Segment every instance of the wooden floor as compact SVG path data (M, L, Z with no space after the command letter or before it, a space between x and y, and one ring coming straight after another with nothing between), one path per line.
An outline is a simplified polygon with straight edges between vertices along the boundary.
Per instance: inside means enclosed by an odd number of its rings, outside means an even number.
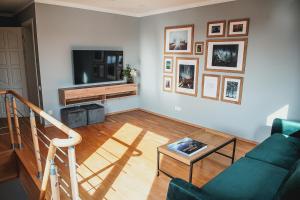
M83 140L76 148L77 163L79 164L78 173L79 185L82 199L91 199L98 200L102 199L115 200L155 200L166 199L166 194L170 178L162 174L158 178L156 175L156 148L168 142L181 138L198 130L197 128L141 111L132 111L126 113L118 114L107 117L105 123L92 125L76 129L82 136ZM209 157L197 163L194 168L193 184L201 186L225 169L230 165L230 159L214 154ZM166 157L162 157L161 162L162 169L176 176L187 180L188 176L188 168L178 162ZM237 159L241 157L256 145L244 141L238 140L236 154ZM51 127L46 129L49 137L62 136L55 128ZM233 146L228 146L220 152L230 154ZM67 173L66 168L60 164L61 173ZM47 152L42 149L42 152Z

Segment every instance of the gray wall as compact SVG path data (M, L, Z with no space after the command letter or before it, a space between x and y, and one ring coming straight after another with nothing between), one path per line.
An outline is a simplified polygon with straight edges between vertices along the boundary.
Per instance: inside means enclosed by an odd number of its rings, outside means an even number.
M69 86L73 86L73 71L71 53L72 49L103 49L124 50L125 58L125 62L131 64L139 65L139 19L131 17L103 13L79 9L41 4L36 4L36 20L39 54L40 69L43 93L43 100L44 108L47 112L52 111L54 116L59 119L59 109L58 88ZM130 97L122 99L108 100L106 107L108 112L112 112L139 107L139 97Z
M269 115L277 111L283 118L287 107L288 111L286 118L300 120L300 77L300 70L299 13L300 8L298 0L239 0L239 1L197 8L142 18L140 22L140 47L141 69L141 107L158 113L207 127L231 133L238 136L252 140L260 141L269 135L269 128L266 124ZM249 42L242 103L240 106L211 100L206 100L199 97L193 97L172 93L162 92L162 70L164 27L174 25L195 24L195 40L204 41L207 21L239 18L250 17L250 27ZM198 94L201 94L201 78L204 68L204 56L200 56L200 64ZM179 112L174 110L176 105L183 109ZM225 73L217 73L222 75Z
M298 21L300 5L298 0L239 0L239 1L203 7L140 18L135 18L78 9L40 4L36 4L37 33L44 105L46 111L52 110L55 117L59 118L58 88L73 85L71 50L80 48L95 49L104 48L124 50L127 63L140 65L141 93L139 97L135 97L109 101L107 107L107 112L111 112L138 107L192 123L227 132L252 140L260 141L269 135L269 129L267 121L274 112L279 116L291 119L300 120L300 77L300 58L299 25ZM213 20L241 18L251 17L249 40L242 105L236 105L193 97L172 93L162 92L162 68L164 27L172 25L195 24L195 40L205 41L206 22ZM200 66L198 95L201 91L201 77L204 66L204 56L200 56ZM182 111L175 111L175 106L181 107Z

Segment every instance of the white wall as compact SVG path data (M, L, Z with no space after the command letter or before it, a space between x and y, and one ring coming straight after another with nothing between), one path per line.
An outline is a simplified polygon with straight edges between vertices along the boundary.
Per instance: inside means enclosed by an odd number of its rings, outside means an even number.
M202 7L141 18L140 24L140 34L141 40L140 44L141 72L141 107L151 111L196 124L226 132L252 140L260 141L268 136L270 132L267 122L268 117L277 110L277 116L300 120L300 70L299 13L300 7L298 0L240 0L234 2ZM162 80L163 72L162 67L164 36L164 26L195 24L195 41L206 41L206 25L207 21L250 17L250 30L246 69L244 80L243 96L241 105L237 105L210 100L206 100L199 97L191 97L162 91ZM198 94L201 94L201 77L204 70L204 56L200 56L200 68L198 82ZM175 111L175 106L182 107L182 112ZM286 116L285 111L289 108ZM226 73L216 73L222 75Z

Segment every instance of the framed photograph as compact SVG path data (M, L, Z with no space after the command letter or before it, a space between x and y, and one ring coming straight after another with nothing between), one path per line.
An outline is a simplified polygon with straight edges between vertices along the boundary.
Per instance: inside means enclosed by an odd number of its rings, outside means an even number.
M207 74L203 74L202 79L202 92L201 94L202 98L210 99L215 100L219 100L220 92L220 86L221 76L219 75Z
M173 77L171 76L164 75L163 78L163 91L170 92L174 91L173 90L173 86L172 81L173 83Z
M229 20L228 23L228 31L227 36L230 37L248 36L249 31L249 27L250 19L248 18L244 18L246 19L241 19Z
M206 49L205 70L208 71L228 72L235 73L244 73L245 69L246 56L247 50L247 39L225 39L223 40L207 40L206 45Z
M208 38L225 37L226 24L226 20L223 20L219 21L212 21L207 23L207 36Z
M173 57L169 56L164 56L164 64L163 62L164 68L164 73L173 73L173 59L174 61Z
M187 58L177 57L176 60L176 82L175 89L176 93L184 94L186 95L197 96L197 89L198 73L199 59L197 58Z
M225 102L237 104L241 104L242 95L243 85L243 77L227 76L223 76L222 83L222 91L221 100Z
M192 54L193 52L193 47L194 29L194 25L183 25L181 26L175 26L165 27L164 43L164 50L165 54Z
M195 55L203 55L204 51L204 42L195 42L195 48L194 46L195 51Z

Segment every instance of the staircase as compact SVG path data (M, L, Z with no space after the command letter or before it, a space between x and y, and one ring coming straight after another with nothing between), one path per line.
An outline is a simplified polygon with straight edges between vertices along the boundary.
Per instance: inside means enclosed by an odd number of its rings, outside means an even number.
M28 199L32 200L41 199L51 199L55 200L66 199L71 199L76 200L80 199L79 195L76 171L77 167L75 153L75 146L81 142L81 136L76 132L55 119L42 110L31 103L15 92L10 90L0 90L0 104L5 105L6 117L0 119L0 193L1 199L7 199L11 200L18 199ZM40 117L47 121L62 133L59 137L55 136L36 121L36 117ZM27 109L18 109L25 107ZM2 196L7 194L8 197Z
M1 199L10 200L28 200L28 196L25 191L23 187L22 186L21 182L17 179L12 179L14 180L9 180L5 182L1 183L0 184L0 189Z

